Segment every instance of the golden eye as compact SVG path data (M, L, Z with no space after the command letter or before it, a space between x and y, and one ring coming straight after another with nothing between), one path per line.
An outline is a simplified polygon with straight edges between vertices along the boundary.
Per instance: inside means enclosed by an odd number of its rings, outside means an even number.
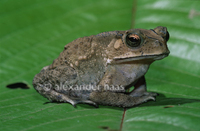
M138 35L134 34L128 34L126 37L126 42L127 46L132 47L138 47L140 45L141 41L140 37Z

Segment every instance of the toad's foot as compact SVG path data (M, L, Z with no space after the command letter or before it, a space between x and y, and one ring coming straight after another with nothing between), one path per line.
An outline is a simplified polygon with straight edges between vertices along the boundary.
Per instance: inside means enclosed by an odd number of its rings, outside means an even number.
M76 104L83 103L92 105L96 107L97 108L98 108L98 104L95 103L95 102L88 100L75 99L71 100L74 102L72 103L68 102L71 104L75 107L76 107Z
M141 101L146 102L151 100L155 101L155 97L151 96L144 96L140 97L141 99Z
M44 96L46 97L51 101L63 102L67 103L67 102L74 106L75 108L77 104L82 103L90 104L96 107L98 107L98 106L95 102L88 100L81 99L70 97L68 97L68 96L61 93L57 92L53 90L49 91L48 91L47 95L46 93L42 95L46 95Z
M130 94L128 94L132 97L136 97L145 96L150 96L155 97L159 95L158 93L152 92L148 92L144 91L146 92L130 92Z
M152 92L144 92L143 96L151 96L155 97L159 95L158 93Z
M133 97L126 94L121 93L105 92L92 92L90 95L90 100L91 100L97 103L97 104L108 105L122 107L131 107L141 104L150 100L156 101L154 100L156 99L152 96L145 96Z

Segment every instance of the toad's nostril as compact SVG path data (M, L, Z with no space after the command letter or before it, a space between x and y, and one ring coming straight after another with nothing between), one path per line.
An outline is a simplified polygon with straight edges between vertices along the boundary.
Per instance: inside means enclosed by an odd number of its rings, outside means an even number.
M154 31L155 32L157 32L155 33L159 35L166 41L170 40L169 39L169 32L168 32L166 27L159 26L155 28Z

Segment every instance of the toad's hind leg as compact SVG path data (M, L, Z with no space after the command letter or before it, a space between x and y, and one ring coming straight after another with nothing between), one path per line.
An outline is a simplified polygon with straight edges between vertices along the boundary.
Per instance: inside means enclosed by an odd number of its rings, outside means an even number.
M98 106L97 104L87 99L79 98L80 97L71 96L70 92L64 90L60 84L60 83L64 83L67 81L70 86L76 84L77 80L77 75L76 71L72 68L68 66L60 66L54 69L53 70L48 67L50 66L47 66L42 69L40 73L35 76L33 80L33 86L36 90L39 93L43 96L47 98L48 100L56 102L67 102L71 104L75 107L77 103L85 103L93 105L96 107ZM58 87L60 88L57 88Z
M131 107L141 104L150 100L154 100L155 102L155 98L154 97L150 95L135 97L130 96L126 94L121 93L107 92L92 92L90 95L90 100L91 100L97 103L97 104L108 105L122 107Z

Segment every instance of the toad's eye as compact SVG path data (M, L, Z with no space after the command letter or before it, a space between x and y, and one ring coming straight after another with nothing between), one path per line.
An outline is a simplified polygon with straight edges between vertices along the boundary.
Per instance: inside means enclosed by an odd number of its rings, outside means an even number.
M126 42L127 46L132 47L138 47L140 45L141 41L140 37L138 35L134 34L130 34L126 36Z

